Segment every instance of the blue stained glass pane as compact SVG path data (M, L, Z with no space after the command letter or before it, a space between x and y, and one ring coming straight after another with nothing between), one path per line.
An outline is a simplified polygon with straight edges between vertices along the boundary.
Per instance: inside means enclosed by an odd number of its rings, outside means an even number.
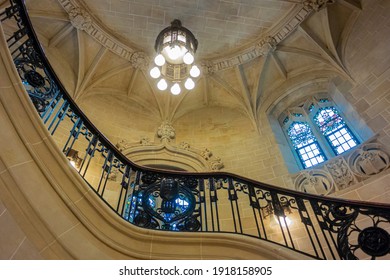
M290 126L288 130L288 135L296 149L299 144L306 145L315 141L315 137L312 132L308 124L303 122L293 122Z
M319 110L319 111L314 118L314 120L324 135L327 135L340 128L345 124L343 120L334 107L326 107Z
M302 122L293 122L290 126L288 130L288 134L299 157L304 167L308 168L319 163L324 161L324 157L315 137L311 130L309 124Z
M335 152L338 155L348 150L357 145L358 142L350 131L343 119L334 107L326 107L319 110L317 114L315 115L314 120L318 126L322 134L325 136Z

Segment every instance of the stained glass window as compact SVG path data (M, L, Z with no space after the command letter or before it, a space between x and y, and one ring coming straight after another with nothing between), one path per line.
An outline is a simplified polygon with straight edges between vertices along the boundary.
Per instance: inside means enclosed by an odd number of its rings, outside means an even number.
M334 107L324 107L326 108L321 108L315 116L314 120L318 126L322 134L325 136L335 153L338 155L356 146L358 142L342 118Z
M288 135L295 149L302 164L306 168L316 165L325 161L325 156L320 147L310 127L307 123L301 122L293 122L289 127L288 131Z

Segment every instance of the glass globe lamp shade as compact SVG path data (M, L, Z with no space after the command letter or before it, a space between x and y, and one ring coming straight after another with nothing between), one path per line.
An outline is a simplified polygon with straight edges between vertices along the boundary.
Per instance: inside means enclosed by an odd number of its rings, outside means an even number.
M181 90L181 89L178 83L175 83L171 88L171 92L173 95L177 95L180 94Z
M200 73L200 69L195 65L191 67L190 72L190 76L194 78L195 78L199 77Z
M157 66L163 66L165 63L165 59L163 55L162 54L158 54L155 58L154 61Z
M188 90L192 90L195 86L195 85L194 81L190 78L188 78L185 83L185 88Z
M167 89L168 85L166 81L164 80L166 79L161 79L157 84L158 89L162 91Z
M189 52L188 52L184 55L183 60L183 62L188 65L192 64L194 61L194 56Z
M153 68L150 71L150 76L155 79L159 78L161 74L160 70L157 66Z

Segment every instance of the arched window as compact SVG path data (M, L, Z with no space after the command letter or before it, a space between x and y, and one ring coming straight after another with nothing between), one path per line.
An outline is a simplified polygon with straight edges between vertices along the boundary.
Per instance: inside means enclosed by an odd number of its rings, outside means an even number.
M341 154L358 145L359 141L336 108L336 106L332 100L326 96L320 95L322 97L312 97L294 107L288 109L280 115L279 121L287 138L294 151L295 157L301 166L306 169L321 163L327 159Z

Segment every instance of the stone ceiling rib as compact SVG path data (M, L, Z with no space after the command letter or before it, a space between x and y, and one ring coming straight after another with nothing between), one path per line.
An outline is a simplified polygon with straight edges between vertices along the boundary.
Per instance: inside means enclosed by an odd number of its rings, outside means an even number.
M138 74L140 70L139 68L135 68L133 73L129 81L129 83L127 91L127 96L130 97L133 91L135 82L138 76Z
M273 52L271 55L272 60L274 63L274 64L282 77L283 77L285 81L288 77L288 74L283 64L279 58L278 57L276 52Z
M69 16L64 12L59 12L44 10L39 10L29 9L29 14L30 18L42 18L51 19L69 22Z
M319 50L321 55L325 57L331 65L341 73L345 74L345 75L349 76L345 69L344 65L340 64L341 63L332 53L316 34L309 29L311 28L304 26L306 25L300 25L298 29L298 31L302 34L314 44L317 46Z
M69 22L64 28L63 28L56 34L51 38L49 40L48 47L51 48L56 47L65 37L71 33L74 28Z
M75 96L76 100L84 93L84 90L88 84L91 80L99 64L104 56L108 51L105 47L101 47L99 51L95 57L92 63L86 72L84 73L83 78L78 85L75 92ZM83 57L82 61L86 60ZM85 50L83 48L83 55Z
M362 5L360 1L358 0L339 0L339 1L341 4L346 6L352 9L353 10L361 11L362 9Z
M94 87L105 80L119 73L130 69L132 66L131 64L126 62L127 63L122 64L111 69L98 76L94 79L91 82L85 89L84 92L89 95L91 95L92 92Z
M240 87L243 93L242 95L243 97L244 103L248 111L249 112L253 115L255 111L253 110L254 108L252 103L251 92L250 92L248 83L247 78L242 65L239 65L235 67L235 71L239 81Z

